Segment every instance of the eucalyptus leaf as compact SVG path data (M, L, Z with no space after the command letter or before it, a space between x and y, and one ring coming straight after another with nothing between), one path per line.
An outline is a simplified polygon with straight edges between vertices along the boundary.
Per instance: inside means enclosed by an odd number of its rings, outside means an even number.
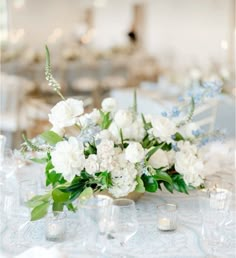
M46 131L39 136L42 138L48 143L52 145L54 145L61 141L63 141L63 138L56 133L52 131Z
M45 202L45 203L39 205L34 208L31 212L31 221L35 221L40 219L44 217L47 213L48 208L50 204L49 202Z

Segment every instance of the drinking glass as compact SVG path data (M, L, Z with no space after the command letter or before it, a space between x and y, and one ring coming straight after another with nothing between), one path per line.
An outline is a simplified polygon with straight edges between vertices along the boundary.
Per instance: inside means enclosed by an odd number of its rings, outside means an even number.
M173 231L176 229L177 225L177 205L168 203L167 203L165 204L164 204L157 206L157 225L159 230L164 231Z
M30 179L26 179L22 181L20 181L19 186L20 200L20 204L23 205L33 197L38 194L38 187L39 189L38 182L35 180Z
M228 214L230 203L232 195L232 186L230 183L224 182L218 178L214 177L215 181L211 183L207 184L207 189L202 189L204 190L199 191L199 198L200 210L202 217L202 237L207 246L207 248L211 255L215 256L216 249L224 244L225 238L224 233L224 229L226 221Z
M78 211L80 219L83 235L78 237L83 239L83 246L94 255L99 255L105 252L106 248L107 230L110 214L112 200L110 197L103 195L96 195L91 198L85 201L81 201L78 205Z
M64 240L66 232L66 213L62 211L63 212L53 212L48 214L46 218L45 229L46 229L45 233L46 235L46 239L50 241L60 242Z
M117 199L113 201L111 211L111 216L108 230L109 234L108 235L108 239L118 242L119 246L124 247L128 240L133 237L136 233L138 229L138 224L135 205L134 201L129 199L121 198L122 199ZM126 256L121 256L124 257Z

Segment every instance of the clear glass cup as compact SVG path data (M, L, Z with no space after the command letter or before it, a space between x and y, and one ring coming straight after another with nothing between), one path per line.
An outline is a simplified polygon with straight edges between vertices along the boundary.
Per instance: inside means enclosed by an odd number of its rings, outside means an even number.
M107 229L109 221L112 198L104 195L95 195L87 200L79 202L78 207L78 211L82 232L87 232L82 236L78 237L83 239L83 246L91 253L95 255L101 254L105 252L106 248L106 241Z
M177 205L175 204L165 203L167 204L158 205L157 208L157 226L160 231L172 231L176 230L177 226Z
M4 154L6 142L6 136L2 135L0 135L0 166L1 168L4 158Z
M65 239L66 231L66 214L63 210L62 212L53 212L48 214L45 221L45 235L47 240L49 241L60 242L64 240Z
M20 200L20 204L23 205L32 198L36 195L38 194L39 190L39 185L37 181L30 179L26 179L22 181L20 181L19 186L19 192Z
M109 232L108 237L108 239L113 240L121 246L124 247L124 246L127 242L131 238L135 235L138 230L138 223L135 205L134 201L129 199L123 198L119 199L117 199L113 201L111 211L111 215L108 232Z

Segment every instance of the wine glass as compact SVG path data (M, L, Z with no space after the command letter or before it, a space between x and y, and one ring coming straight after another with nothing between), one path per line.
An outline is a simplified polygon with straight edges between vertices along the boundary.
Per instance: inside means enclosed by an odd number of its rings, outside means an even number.
M113 201L111 209L111 215L110 222L108 230L108 239L118 240L119 245L123 247L129 239L133 237L136 233L138 229L138 224L135 206L135 204L133 200L123 198L121 199L117 199Z

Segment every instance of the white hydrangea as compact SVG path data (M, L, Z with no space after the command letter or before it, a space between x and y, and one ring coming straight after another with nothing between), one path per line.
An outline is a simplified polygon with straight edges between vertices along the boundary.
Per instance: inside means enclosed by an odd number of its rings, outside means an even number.
M203 182L201 176L202 175L204 166L203 165L203 161L198 157L197 153L197 149L195 145L192 145L188 142L180 142L178 143L178 147L180 150L176 152L175 161L175 167L176 171L183 175L184 181L188 184L190 184L196 187L200 185Z
M114 142L111 140L105 139L101 141L97 146L97 155L99 159L107 159L105 158L110 157L115 154L114 146Z
M127 110L118 110L115 115L114 117L114 121L118 127L119 128L123 128L127 127L131 125L133 121L133 113L131 111Z
M127 162L125 168L118 168L112 171L111 175L112 179L113 186L110 189L109 187L109 192L115 197L117 198L127 196L129 193L134 191L137 184L136 179L137 173L138 173L134 165L128 162Z
M152 117L151 121L153 128L150 129L149 132L151 134L155 137L159 138L162 141L166 141L164 142L170 143L172 142L172 138L171 138L177 131L177 129L175 123L168 118L160 116L156 117Z
M113 98L105 98L102 102L102 110L105 112L111 112L111 113L115 111L117 108L117 103L115 99Z
M130 142L128 146L125 150L125 155L126 159L132 163L135 163L140 162L144 159L145 155L145 152L141 144L137 142Z
M55 149L51 154L52 159L52 163L58 173L62 173L63 176L66 180L71 181L74 177L76 175L80 175L81 170L84 168L84 164L85 158L83 153L84 149L82 144L78 142L76 138L74 137L70 137L68 141L64 141L56 143Z
M111 133L108 129L105 129L101 131L95 136L95 140L102 140L100 141L107 140L112 140L113 137Z
M51 112L49 115L49 120L51 124L52 124L54 128L61 128L68 127L74 125L77 121L78 116L79 116L84 112L83 103L82 101L74 99L69 98L69 99L58 102L51 110Z
M97 172L99 172L99 165L97 155L93 154L89 155L87 159L85 161L85 169L88 174L93 175Z

